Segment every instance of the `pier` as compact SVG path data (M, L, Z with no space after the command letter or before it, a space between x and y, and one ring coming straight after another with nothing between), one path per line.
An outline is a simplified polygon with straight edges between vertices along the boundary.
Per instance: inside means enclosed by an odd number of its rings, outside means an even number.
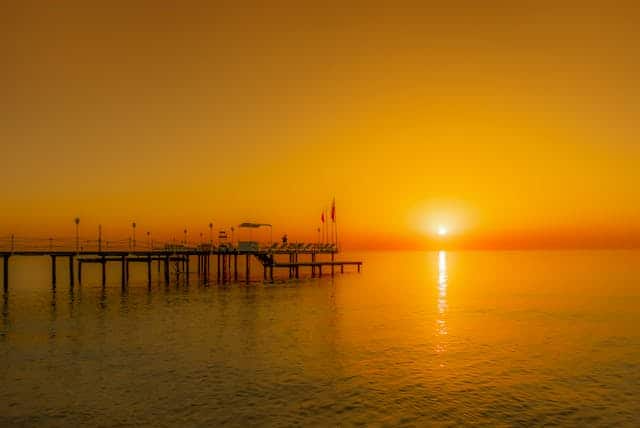
M58 268L67 269L69 286L73 287L83 282L83 266L92 264L100 266L102 286L107 284L107 264L120 264L120 283L123 288L128 285L130 278L130 264L142 264L146 270L146 282L151 288L155 265L157 279L169 284L172 277L183 278L187 284L191 275L196 274L200 282L221 284L250 283L253 269L262 270L262 281L274 283L274 270L285 272L284 278L299 279L306 269L310 277L320 277L326 274L335 275L338 268L342 274L347 266L360 273L362 261L337 261L338 248L332 244L305 244L301 243L261 245L253 242L249 245L234 245L227 243L216 245L203 243L188 245L165 244L160 246L148 243L139 249L131 248L131 240L107 241L57 241L53 239L22 239L12 236L0 240L0 256L2 263L4 291L8 289L10 281L10 260L19 257L50 257L51 286L58 285Z

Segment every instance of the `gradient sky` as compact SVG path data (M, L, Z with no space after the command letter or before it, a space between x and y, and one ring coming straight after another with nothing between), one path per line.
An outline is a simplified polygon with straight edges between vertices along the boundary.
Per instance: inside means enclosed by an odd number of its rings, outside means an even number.
M212 220L218 228L249 220L275 223L274 233L288 232L292 240L314 239L321 209L336 197L342 243L357 248L421 248L446 245L433 234L440 223L450 228L447 246L480 248L640 246L640 146L638 138L640 55L640 6L612 6L615 2L491 2L463 1L373 4L345 6L343 1L309 6L306 2L270 3L210 2L209 6L185 2L33 2L5 3L0 11L1 84L0 121L1 161L0 235L73 234L72 217L81 216L84 234L91 234L101 222L107 236L125 235L132 220L159 237L179 234L185 226L197 234Z

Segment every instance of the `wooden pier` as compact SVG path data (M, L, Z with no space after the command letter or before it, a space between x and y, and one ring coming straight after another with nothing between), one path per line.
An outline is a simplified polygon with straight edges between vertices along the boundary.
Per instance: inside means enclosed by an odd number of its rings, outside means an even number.
M70 287L83 282L83 265L96 264L101 266L101 282L104 287L107 281L107 264L115 263L120 265L120 282L123 288L130 282L130 264L137 263L146 266L146 277L148 286L152 286L152 273L154 262L157 268L157 274L168 285L171 280L172 272L178 279L181 275L188 284L190 274L196 273L199 279L206 283L211 282L212 270L212 262L215 258L215 281L219 284L243 282L247 284L251 282L252 262L263 269L263 281L274 282L274 269L288 269L288 278L300 278L301 269L308 268L311 277L322 276L324 267L326 273L334 275L337 267L343 274L346 266L355 267L360 273L362 261L336 261L337 247L330 245L306 244L274 245L252 251L242 251L230 245L217 246L209 245L202 245L190 247L168 245L161 249L154 248L138 251L117 249L88 251L84 250L74 251L55 249L29 249L17 250L13 247L8 251L0 251L0 256L3 262L3 289L8 290L10 275L10 259L18 257L49 257L51 261L51 284L55 287L58 281L57 270L61 261L66 265ZM244 272L239 272L238 259L244 259ZM196 258L195 270L191 267L190 262ZM278 261L285 258L286 262ZM329 260L319 260L324 257Z

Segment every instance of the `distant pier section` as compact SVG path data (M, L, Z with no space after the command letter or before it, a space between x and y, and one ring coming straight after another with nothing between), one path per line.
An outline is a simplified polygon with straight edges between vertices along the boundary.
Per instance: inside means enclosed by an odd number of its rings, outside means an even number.
M7 291L10 281L10 259L18 257L50 257L51 283L54 287L59 280L59 267L66 271L63 275L71 287L83 281L83 265L96 264L100 266L101 282L104 286L107 282L107 264L120 264L120 283L124 287L128 284L131 276L130 265L141 264L146 267L146 282L150 288L154 279L169 284L173 278L187 282L194 274L200 282L223 284L257 281L274 282L274 269L282 272L278 278L299 278L306 272L312 277L344 273L347 267L360 273L363 261L340 261L335 258L339 252L337 245L328 243L281 243L261 244L255 241L221 242L214 244L212 239L206 242L189 243L185 240L181 243L153 243L148 232L144 241L135 241L135 222L133 238L118 240L102 240L101 233L97 240L82 240L78 237L65 239L43 238L22 238L15 236L0 237L0 256L2 260L3 288ZM262 270L261 278L257 277L254 269ZM256 224L243 223L242 225L264 226ZM218 239L225 240L226 236Z

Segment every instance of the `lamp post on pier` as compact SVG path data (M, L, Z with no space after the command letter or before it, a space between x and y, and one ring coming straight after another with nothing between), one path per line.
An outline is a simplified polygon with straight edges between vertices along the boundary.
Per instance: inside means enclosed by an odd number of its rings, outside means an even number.
M149 250L151 250L152 249L151 240L150 238L151 232L149 231L146 232L147 238L147 245Z
M187 244L187 229L185 228L183 232L184 232L184 245L186 248Z
M132 223L132 231L133 231L132 235L133 241L133 251L137 250L136 249L136 226L137 226L135 221L133 222Z

